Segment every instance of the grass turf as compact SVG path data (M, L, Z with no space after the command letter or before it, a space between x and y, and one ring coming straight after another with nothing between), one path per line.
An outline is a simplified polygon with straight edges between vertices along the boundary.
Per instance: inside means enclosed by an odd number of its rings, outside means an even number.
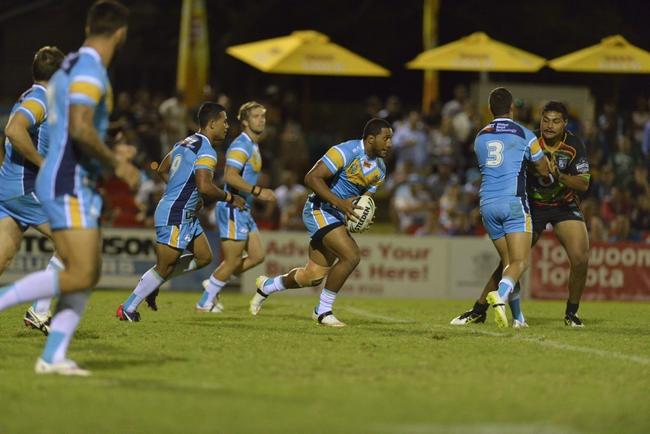
M34 375L33 365L43 346L43 336L21 326L23 307L0 313L0 433L418 433L645 433L650 431L650 358L648 304L584 303L581 308L587 327L580 331L563 326L563 302L524 301L523 306L531 327L525 330L497 330L490 313L487 323L464 328L448 326L449 320L472 304L458 301L354 299L341 296L335 305L336 315L350 326L338 330L316 326L309 317L316 297L273 296L257 318L247 314L247 295L225 294L226 311L220 315L194 313L193 306L199 294L164 292L159 299L160 312L150 312L142 305L143 322L123 324L114 317L115 310L128 293L121 291L95 292L68 355L94 372L90 379Z

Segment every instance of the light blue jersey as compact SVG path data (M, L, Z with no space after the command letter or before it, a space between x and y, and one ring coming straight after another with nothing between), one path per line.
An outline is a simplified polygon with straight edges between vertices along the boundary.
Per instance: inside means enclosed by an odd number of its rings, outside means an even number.
M84 46L77 52L69 54L64 60L60 69L53 75L48 84L48 129L49 145L44 164L39 172L36 182L36 193L47 215L53 230L81 228L98 228L103 199L96 189L96 181L102 171L98 161L87 154L75 140L69 136L69 113L71 105L81 105L91 107L94 112L92 123L100 139L104 140L113 104L111 87L106 70L97 51L93 48Z
M365 153L363 140L351 140L332 147L320 160L332 173L333 177L330 181L330 189L338 198L345 199L361 195L367 192L375 193L385 180L386 170L383 158L371 158ZM317 239L324 235L323 229L329 227L343 225L345 221L345 215L329 203L323 201L313 192L309 197L303 210L303 221L312 238Z
M101 169L98 161L86 155L76 142L68 134L70 105L86 105L94 108L93 124L99 135L100 140L104 140L109 122L109 116L113 105L111 88L107 72L97 51L89 47L82 47L78 52L69 54L65 59L61 67L52 77L48 86L48 103L49 113L48 120L50 145L45 163L41 171L42 188L39 187L39 199L53 198L65 195L77 196L82 188L88 186L93 187ZM41 198L41 192L45 197Z
M4 144L5 156L0 171L0 181L2 185L0 189L0 201L34 193L36 177L38 173L38 167L27 160L14 149L8 137ZM29 120L29 127L28 132L40 155L45 156L48 144L47 121L47 108L46 89L41 85L35 84L23 93L11 110L11 117L20 112Z
M251 212L254 196L249 192L240 191L231 186L226 184L225 190L244 197L248 205L247 209L240 210L225 202L218 202L215 208L215 213L221 238L239 241L244 241L248 239L250 233L258 231L257 226L252 216ZM258 146L246 133L241 133L230 145L226 153L226 166L233 167L239 171L241 177L249 184L256 185L262 166L262 161Z
M508 118L496 118L479 132L474 143L474 148L482 177L480 192L480 203L485 204L497 201L506 197L519 197L525 200L527 209L526 182L526 171L528 161L536 161L545 157L534 133L528 129Z
M197 188L195 178L195 170L206 169L214 172L217 162L217 157L216 153L207 137L199 133L195 133L175 145L170 153L171 160L167 188L156 209L154 218L156 227L178 225L193 222L196 218L195 214L200 195Z
M262 168L262 161L258 145L252 141L246 133L241 133L230 145L226 153L226 165L236 168L240 173L241 177L248 183L255 186ZM245 192L239 191L231 186L226 185L225 190L241 196L246 199L248 205L252 207L253 195L249 192Z
M510 233L531 232L532 226L526 190L526 175L528 161L537 161L545 156L533 132L508 118L496 118L479 132L474 143L474 147L482 177L480 192L480 211L485 228L493 241Z

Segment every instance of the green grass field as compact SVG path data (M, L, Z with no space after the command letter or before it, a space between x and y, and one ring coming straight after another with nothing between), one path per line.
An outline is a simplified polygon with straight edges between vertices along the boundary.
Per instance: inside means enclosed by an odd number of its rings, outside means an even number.
M21 326L23 307L0 313L0 433L396 433L413 434L436 433L650 433L650 304L584 303L580 310L588 327L582 330L568 329L562 323L563 303L523 301L530 329L498 331L490 314L486 324L463 328L448 327L449 320L471 304L465 301L351 299L341 296L335 305L337 316L350 326L341 330L319 327L309 317L315 298L282 295L271 298L257 318L247 313L247 296L228 293L223 297L227 311L219 315L197 314L192 310L198 294L162 293L159 313L142 309L142 323L121 323L113 316L117 306L126 296L127 292L107 291L95 293L68 355L94 372L91 378L70 378L34 375L33 365L42 348L44 337Z

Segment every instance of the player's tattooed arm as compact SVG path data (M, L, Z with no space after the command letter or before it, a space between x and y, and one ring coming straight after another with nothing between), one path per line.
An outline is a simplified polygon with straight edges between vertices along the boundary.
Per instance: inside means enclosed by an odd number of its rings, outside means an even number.
M328 202L345 214L347 218L357 222L357 218L353 211L356 209L362 209L362 207L356 205L352 202L357 198L353 197L346 199L342 199L335 195L330 189L328 185L328 180L335 176L322 161L318 161L306 175L304 179L305 185L309 188L324 201Z
M23 157L38 167L42 166L43 158L38 152L36 147L31 138L29 133L30 121L24 114L18 111L9 119L4 131L7 138L8 137L14 149L20 153Z

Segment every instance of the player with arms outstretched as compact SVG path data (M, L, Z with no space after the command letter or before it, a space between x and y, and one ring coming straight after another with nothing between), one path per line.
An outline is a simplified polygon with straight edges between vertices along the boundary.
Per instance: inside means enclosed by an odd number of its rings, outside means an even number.
M49 79L59 68L65 56L58 48L47 46L36 51L32 65L33 86L23 93L13 108L5 130L6 139L4 146L5 155L0 168L0 182L3 186L0 190L0 274L5 270L20 247L24 231L31 226L47 237L52 238L51 230L47 218L35 194L35 183L39 168L42 166L48 147L47 102L46 92ZM45 298L34 302L24 315L24 324L41 331L46 335L49 334L51 298ZM59 270L64 266L59 258L53 255L46 268Z
M353 203L361 194L373 195L384 182L386 171L383 159L391 147L392 128L385 120L374 118L365 125L362 139L346 141L331 148L305 176L304 182L313 192L309 197L303 209L303 221L311 238L308 263L303 267L293 269L286 274L274 277L259 276L256 281L257 291L250 303L250 313L257 315L265 301L271 294L293 288L312 287L327 279L318 304L313 312L313 319L320 324L333 327L346 326L333 315L332 306L339 291L360 260L359 247L346 228L346 219L356 220L355 210L360 208Z
M156 229L156 249L157 263L143 275L133 292L122 305L118 307L116 316L122 321L135 322L140 321L140 315L137 309L141 302L156 291L166 281L180 274L202 268L212 262L212 254L209 243L196 214L201 198L211 203L221 200L240 208L245 207L245 201L241 197L219 189L213 182L213 178L217 163L216 144L224 142L228 129L227 115L224 107L216 103L206 102L200 108L198 114L199 131L175 145L159 166L158 172L167 184L167 188L156 209L154 218ZM151 300L151 305L157 310L155 300ZM183 255L184 250L192 252Z

